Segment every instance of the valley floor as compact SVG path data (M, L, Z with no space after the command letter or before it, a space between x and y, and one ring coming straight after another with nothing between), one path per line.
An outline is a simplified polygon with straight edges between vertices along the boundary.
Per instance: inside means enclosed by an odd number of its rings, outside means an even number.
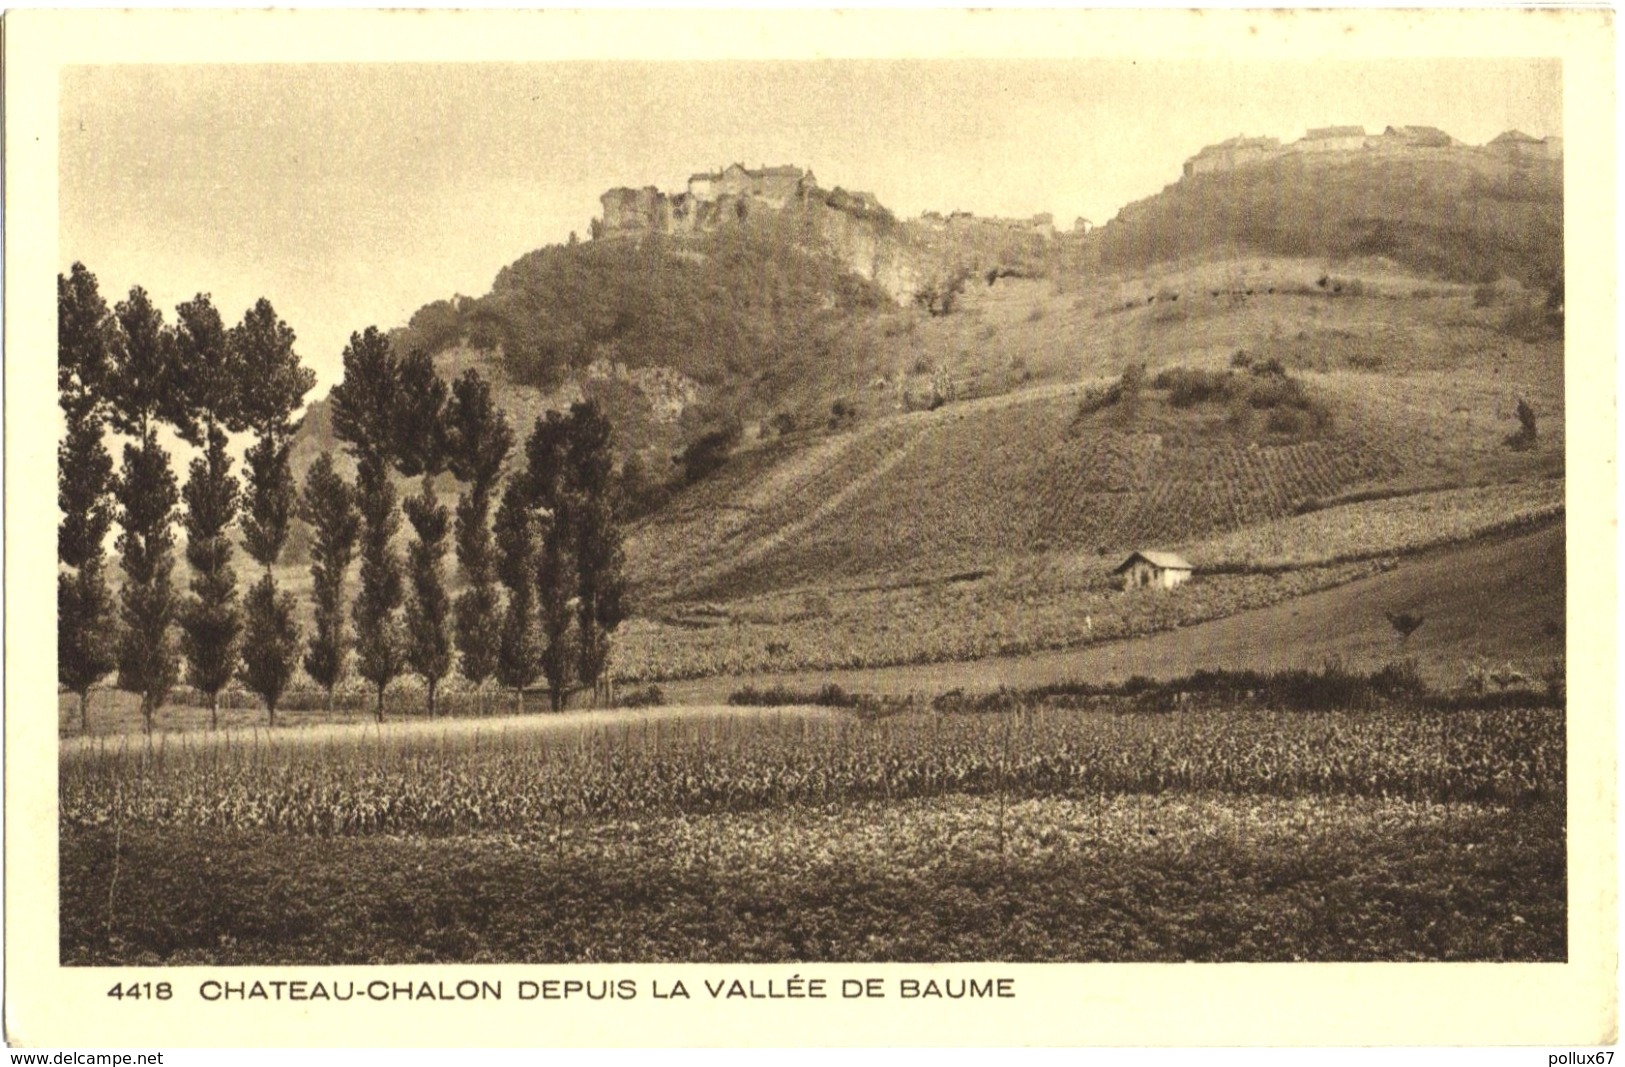
M1299 570L1296 574L1235 576L1263 606L1235 610L1202 579L1172 593L1096 594L1102 602L1117 602L1156 631L1124 639L1110 639L1110 614L1098 608L1092 624L1100 636L1056 636L1060 646L1011 655L985 654L975 658L940 657L900 666L772 669L763 642L786 638L786 628L773 623L722 626L698 635L692 648L731 647L743 661L707 677L659 682L665 703L676 706L719 706L744 685L810 692L832 682L853 693L930 698L952 689L1028 688L1074 680L1116 682L1136 674L1165 680L1205 668L1256 669L1319 665L1332 657L1364 671L1399 658L1414 658L1423 676L1436 686L1458 686L1471 668L1510 665L1535 678L1564 659L1566 610L1565 529L1560 514L1531 531L1487 536L1398 558ZM1036 592L1008 603L968 595L954 615L955 602L931 596L935 612L962 637L979 624L1038 626L1051 616L1069 632L1083 629L1090 605L1057 594L1042 600ZM323 697L295 693L278 712L279 725L371 723L371 697L354 692L330 712ZM878 607L860 619L797 624L794 633L819 631L819 642L853 643L892 630L910 633L935 616L884 615ZM137 735L142 725L133 695L97 690L91 701L89 736ZM442 696L443 707L458 717L511 715L517 708L512 693L452 693ZM219 716L223 728L264 726L265 710L251 696L229 695ZM158 710L157 727L166 731L198 730L208 725L208 710L174 702ZM389 719L424 723L422 695L403 682L389 693ZM1427 621L1401 645L1384 612L1419 611ZM59 698L59 730L65 741L81 735L76 697ZM546 694L529 694L523 709L539 713L546 708ZM636 687L623 682L622 696Z
M909 713L872 722L833 712L711 710L649 716L637 726L586 719L545 729L331 730L315 739L226 737L64 749L60 785L60 952L64 965L331 964L454 962L783 961L1564 960L1567 950L1564 713L1552 708L1438 711L1403 703L1355 712L1308 712L1229 704L1168 713L1030 704L1008 713Z
M900 802L604 823L582 828L561 842L494 834L333 839L258 832L126 830L119 846L125 877L111 911L107 886L115 845L110 829L67 831L62 856L62 959L65 964L351 964L453 962L1177 961L1560 960L1566 958L1564 811L1552 803L1525 809L1361 798L1250 798L1179 795L1025 799L1002 809L994 798L952 796Z
M1406 560L1393 569L1253 610L1134 639L1100 642L1079 648L965 661L870 669L759 673L748 677L749 685L810 691L832 682L853 693L934 695L952 689L1029 688L1077 679L1111 682L1138 675L1165 680L1205 668L1260 669L1316 665L1333 656L1358 669L1370 669L1401 656L1416 656L1423 673L1439 684L1459 684L1471 664L1515 662L1533 671L1563 656L1562 620L1565 616L1564 527L1559 523L1528 534L1487 540ZM676 704L721 703L743 680L721 676L663 684L669 702ZM1422 628L1402 648L1383 611L1416 609L1428 617ZM1154 595L1172 599L1189 595L1189 589Z

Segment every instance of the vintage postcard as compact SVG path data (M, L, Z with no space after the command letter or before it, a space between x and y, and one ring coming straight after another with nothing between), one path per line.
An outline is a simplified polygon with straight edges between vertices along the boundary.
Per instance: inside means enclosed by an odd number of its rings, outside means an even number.
M15 1045L1592 1045L1616 1039L1614 27L1606 11L921 11L12 12L6 24L6 1038Z

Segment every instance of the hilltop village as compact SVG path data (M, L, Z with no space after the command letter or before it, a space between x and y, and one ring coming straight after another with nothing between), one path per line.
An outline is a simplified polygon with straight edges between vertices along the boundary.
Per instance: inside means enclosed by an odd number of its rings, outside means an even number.
M683 238L713 233L725 225L781 217L794 208L819 243L854 271L903 303L946 290L964 273L1034 276L1053 255L1079 253L1100 233L1088 219L1077 218L1069 230L1060 230L1049 212L1025 217L981 217L967 211L929 212L901 221L871 192L822 187L812 171L793 164L749 166L736 162L716 170L690 174L683 190L669 193L653 185L611 188L600 196L601 216L590 221L593 240L633 239L652 234ZM1469 146L1436 127L1404 125L1369 134L1361 125L1311 128L1298 141L1283 143L1276 138L1240 136L1205 147L1184 162L1181 182L1291 159L1316 167L1404 160L1461 161L1475 170L1562 164L1562 138L1538 139L1513 129L1480 146ZM1112 221L1123 225L1141 217L1155 198L1124 205Z
M1276 138L1239 136L1204 148L1184 163L1183 174L1187 177L1262 163L1288 156L1333 153L1403 153L1426 149L1468 149L1472 148L1441 130L1427 126L1389 126L1379 135L1368 135L1362 126L1333 126L1311 129L1298 141L1284 144ZM1477 150L1504 159L1562 159L1562 137L1535 138L1516 130L1509 130Z
M793 204L821 204L858 219L888 222L897 221L873 193L820 188L813 171L790 164L752 168L736 162L720 170L691 174L683 192L667 193L654 186L611 188L601 196L602 216L590 225L594 239L652 233L682 235L708 231L723 221L746 219L754 209L781 211ZM1370 134L1360 125L1311 128L1297 141L1285 143L1274 137L1239 136L1205 147L1183 163L1183 177L1231 170L1293 156L1329 157L1339 154L1361 156L1443 149L1476 152L1507 161L1563 159L1562 137L1536 138L1515 129L1504 132L1483 146L1470 146L1434 126L1387 126L1381 134ZM965 211L925 211L914 223L924 230L945 234L997 233L1052 238L1063 235L1048 212L1022 218L984 217ZM1094 228L1089 219L1078 218L1070 233L1080 237Z
M812 171L792 165L763 166L752 170L736 162L720 171L691 174L684 192L667 193L654 186L613 188L601 195L602 217L593 221L591 232L594 239L652 232L679 235L703 232L724 221L744 219L760 207L780 212L792 204L820 204L860 219L889 223L897 221L873 193L820 188ZM918 222L927 229L950 232L984 229L1049 237L1057 234L1052 215L1045 213L1026 218L979 217L970 212L956 211L946 215L933 211L924 213Z

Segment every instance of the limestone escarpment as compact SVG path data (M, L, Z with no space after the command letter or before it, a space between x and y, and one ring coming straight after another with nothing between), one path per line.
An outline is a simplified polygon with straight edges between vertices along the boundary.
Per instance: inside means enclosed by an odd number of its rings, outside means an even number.
M1012 272L1041 258L1043 246L1056 237L1052 216L1045 214L1020 219L988 218L961 211L946 215L929 211L917 220L899 221L873 193L821 188L812 172L790 164L750 170L737 163L717 171L691 175L683 192L668 193L654 186L612 188L601 196L602 214L590 227L595 241L655 235L682 238L711 233L766 217L795 220L807 251L829 254L859 276L880 286L897 302L908 302L923 290L958 272L979 272L994 268Z

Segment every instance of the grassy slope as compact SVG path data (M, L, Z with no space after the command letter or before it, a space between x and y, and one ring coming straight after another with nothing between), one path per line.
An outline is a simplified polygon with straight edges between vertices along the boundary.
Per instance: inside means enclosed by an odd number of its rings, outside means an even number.
M776 442L751 450L640 529L628 549L632 570L647 600L714 600L877 573L930 575L991 566L1032 551L1062 550L1118 552L1177 543L1290 513L1305 500L1382 487L1470 485L1562 473L1561 342L1518 340L1498 328L1508 312L1500 297L1475 303L1469 289L1424 281L1381 262L1362 267L1363 294L1333 296L1316 288L1314 262L1248 259L1169 268L1061 294L1045 283L1009 282L971 292L956 315L925 321L898 342L896 374L886 388L908 388L907 367L942 367L967 388L1011 389L926 412L896 414L833 436ZM1108 412L1071 426L1080 381L1104 378L1130 362L1220 367L1238 350L1293 366L1332 405L1333 431L1311 441L1226 432L1215 414L1154 412L1131 424ZM1541 414L1541 447L1533 453L1513 453L1502 442L1516 426L1511 409L1521 395ZM1212 296L1212 289L1238 277L1255 286L1253 297ZM992 380L1018 366L1024 381Z
M1123 269L1229 246L1249 247L1278 254L1386 255L1419 270L1464 280L1492 280L1499 274L1543 287L1562 275L1562 161L1510 161L1473 149L1411 149L1289 156L1263 164L1183 179L1151 198L1130 205L1092 238L1092 251L1107 269Z

